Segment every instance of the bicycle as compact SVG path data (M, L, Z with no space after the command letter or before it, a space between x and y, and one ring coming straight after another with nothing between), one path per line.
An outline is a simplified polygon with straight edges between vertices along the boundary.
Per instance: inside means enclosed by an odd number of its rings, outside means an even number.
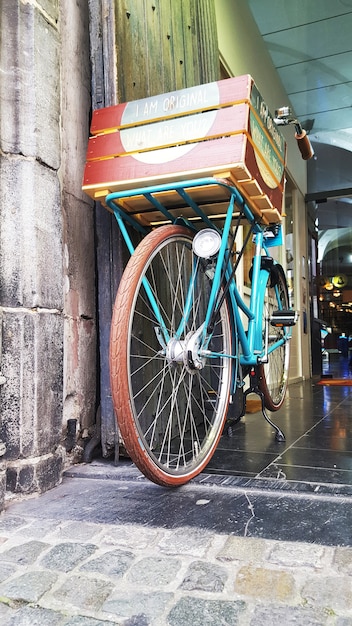
M263 416L274 427L277 441L285 440L284 433L271 420L265 410L276 412L283 404L288 381L289 347L292 328L297 319L296 311L291 310L285 272L270 254L270 247L282 244L281 224L265 224L248 204L235 185L218 178L202 178L111 193L106 196L106 205L113 211L131 256L124 272L115 301L111 326L110 367L112 397L123 442L130 457L145 476L155 483L166 486L178 486L192 479L205 468L216 448L228 417L236 422L244 414L247 395L255 392L261 399ZM126 201L137 198L148 203L149 209L163 215L167 223L151 230L141 225L126 209ZM250 272L251 292L249 304L240 293L236 281L236 272L247 244L252 238L254 243L254 254ZM297 139L304 159L311 157L309 138L285 107L277 112L276 124L295 124ZM226 211L211 217L204 206L204 199L208 189L216 190L226 198ZM248 233L239 251L235 246L240 224L249 224ZM135 247L128 226L134 227L142 236L142 241ZM239 412L234 406L235 394L240 394L241 399ZM249 388L244 391L245 377L249 377Z

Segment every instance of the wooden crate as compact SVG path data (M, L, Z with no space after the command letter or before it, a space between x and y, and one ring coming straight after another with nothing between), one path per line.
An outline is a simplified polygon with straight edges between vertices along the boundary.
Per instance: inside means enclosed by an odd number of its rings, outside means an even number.
M83 184L83 190L94 199L102 200L107 193L169 182L214 176L224 178L238 187L256 214L262 216L265 223L272 223L280 220L283 198L286 145L250 75L238 77L159 95L94 111L92 121ZM124 206L127 211L135 215L144 223L157 221L158 217L141 198L127 198ZM217 189L211 186L206 192L203 187L201 200L206 204L207 214L219 213L224 209L222 201L226 201L226 194L220 199L211 195ZM168 194L166 198L170 207L176 198Z

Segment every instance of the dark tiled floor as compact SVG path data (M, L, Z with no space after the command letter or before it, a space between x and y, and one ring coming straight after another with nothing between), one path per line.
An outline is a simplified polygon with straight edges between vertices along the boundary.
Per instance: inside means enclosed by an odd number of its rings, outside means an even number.
M352 485L352 387L344 386L320 386L310 380L289 386L285 404L278 412L269 414L270 418L282 429L286 437L286 442L276 442L273 428L265 421L260 412L246 415L233 429L233 435L230 439L225 433L206 471L211 474L233 475L253 479L282 479L302 483ZM335 378L352 378L352 373L347 360L337 355L332 355L329 362L324 364L323 375L331 375Z

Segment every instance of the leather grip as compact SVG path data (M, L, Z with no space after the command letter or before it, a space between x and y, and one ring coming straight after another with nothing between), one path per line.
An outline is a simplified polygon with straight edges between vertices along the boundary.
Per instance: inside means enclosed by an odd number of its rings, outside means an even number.
M302 159L307 160L309 160L314 154L314 152L311 143L305 130L303 130L301 134L295 133L295 137L297 141L298 146L302 156Z

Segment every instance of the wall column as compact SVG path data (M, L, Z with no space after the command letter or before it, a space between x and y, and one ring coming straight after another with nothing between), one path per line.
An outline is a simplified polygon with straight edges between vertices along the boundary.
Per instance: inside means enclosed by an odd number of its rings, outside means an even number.
M3 0L1 11L1 36L0 65L2 70L0 89L1 124L0 215L0 304L2 308L2 350L1 369L6 381L0 388L1 418L0 439L6 448L5 455L7 489L14 492L27 493L44 490L59 482L64 457L61 445L62 399L63 310L62 292L62 219L59 176L60 158L60 90L59 86L60 64L60 47L57 3L25 4L17 0Z

